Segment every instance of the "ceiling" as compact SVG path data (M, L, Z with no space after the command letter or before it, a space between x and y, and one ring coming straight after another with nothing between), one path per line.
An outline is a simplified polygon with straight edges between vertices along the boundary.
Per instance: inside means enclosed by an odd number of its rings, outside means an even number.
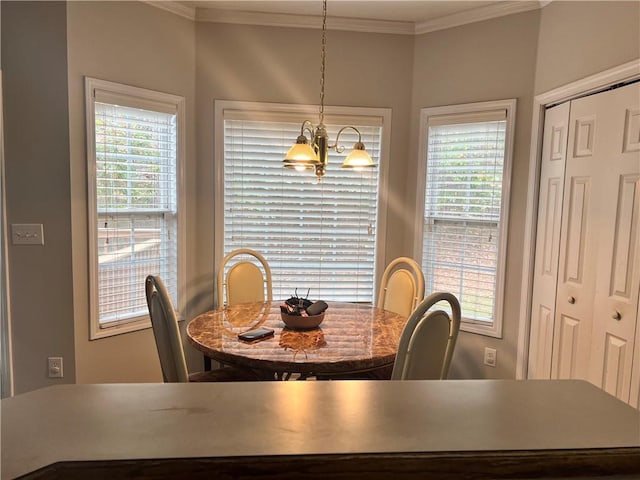
M384 33L401 33L410 34L421 33L539 8L551 0L494 0L488 1L470 0L327 0L328 29L347 29L361 31L376 31ZM167 10L170 3L174 12L201 21L253 24L315 28L319 26L318 18L322 15L322 0L192 0L191 1L149 2Z

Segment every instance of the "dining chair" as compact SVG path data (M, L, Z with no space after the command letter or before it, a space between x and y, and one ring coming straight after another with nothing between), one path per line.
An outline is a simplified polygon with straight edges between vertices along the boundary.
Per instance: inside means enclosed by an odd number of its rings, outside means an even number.
M226 305L234 305L242 303L272 301L272 283L271 270L264 256L251 249L243 248L232 251L224 257L219 267L217 289L219 306ZM231 265L225 275L225 270L228 264ZM242 256L246 259L236 258Z
M420 267L416 261L408 257L398 257L387 266L382 276L378 300L376 306L385 310L394 312L407 317L411 314L417 305L424 297L425 284L424 280L424 276Z
M226 367L208 371L189 374L187 368L176 314L166 287L160 277L152 275L147 275L145 283L146 298L162 372L164 383L193 382L248 381L259 379L254 372L233 367Z
M435 292L427 297L418 305L409 318L402 332L396 357L391 376L391 380L424 379L446 379L450 365L460 326L461 316L460 304L453 294L445 292ZM428 311L436 304L442 301L448 302L451 311L451 315L443 310Z

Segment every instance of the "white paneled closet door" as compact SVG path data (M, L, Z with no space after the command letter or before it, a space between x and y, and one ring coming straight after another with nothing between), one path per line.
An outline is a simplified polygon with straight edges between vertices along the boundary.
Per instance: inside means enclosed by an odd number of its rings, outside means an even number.
M551 375L551 366L558 271L559 251L567 141L570 104L568 102L548 109L545 113L541 167L535 262L534 267L534 287L532 297L530 345L529 350L528 379L549 379Z
M606 167L594 154L594 140L596 129L596 116L590 107L581 103L586 98L570 102L569 133L565 171L563 212L561 232L560 259L556 304L552 366L552 378L573 378L588 379L596 272L596 255L599 236L594 213L598 203L598 189L599 170ZM598 119L598 128L603 119L600 115ZM603 146L598 144L600 152Z
M640 287L640 236L638 231L640 214L640 85L635 84L575 101L576 124L579 116L594 119L593 140L588 141L592 145L593 157L600 167L597 171L597 189L594 189L593 224L597 248L595 259L595 293L593 301L593 326L588 377L591 382L624 401L629 402L634 355ZM640 367L640 355L635 355L636 370Z
M636 407L640 402L640 329L637 325L640 282L640 82L622 87L577 99L549 110L545 118L533 295L532 300L529 369L529 378L574 378L587 380ZM560 133L567 118L569 124L563 173L560 160L563 156ZM553 268L556 251L558 270L554 279ZM560 176L564 185L557 185ZM555 235L560 223L559 238ZM559 162L554 165L554 153ZM558 195L563 207L558 207Z
M588 380L624 401L630 402L631 375L634 359L634 351L640 282L638 220L640 205L640 116L640 85L634 84L571 101L569 141L565 178L565 197L560 251L561 256L556 307L556 326L552 370L554 378L580 378Z

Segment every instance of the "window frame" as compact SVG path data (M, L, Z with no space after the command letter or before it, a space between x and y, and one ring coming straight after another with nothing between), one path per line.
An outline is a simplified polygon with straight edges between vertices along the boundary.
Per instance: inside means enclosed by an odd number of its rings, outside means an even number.
M303 119L308 119L317 125L318 105L258 102L231 100L214 100L214 180L215 185L214 204L214 265L219 265L224 256L224 110L236 110L264 115L275 114L286 114L299 115ZM382 129L380 155L380 163L374 167L379 169L378 204L377 208L378 214L376 232L376 248L374 262L374 289L372 299L373 304L377 297L381 273L384 268L386 245L387 208L388 204L388 176L389 166L392 112L390 108L362 107L324 106L324 114L328 116L339 115L350 117L380 117L382 121ZM315 175L309 171L309 181L315 181ZM291 138L291 144L295 143L296 138Z
M150 328L151 322L148 313L135 317L100 325L99 319L98 250L98 232L96 227L98 218L97 206L96 175L95 116L95 90L103 91L108 95L122 100L124 106L162 112L173 111L176 116L176 182L177 264L176 307L179 312L185 307L180 285L183 283L185 268L185 233L186 221L185 208L184 169L186 154L185 97L89 77L85 77L85 123L87 138L86 146L87 152L87 193L89 292L89 339L94 340Z
M506 116L505 147L502 184L499 234L496 279L496 291L494 296L495 314L492 322L466 320L462 318L460 330L468 332L502 339L505 281L511 181L513 158L513 150L515 131L516 99L503 100L421 108L420 113L420 119L416 195L414 243L414 258L422 265L423 253L422 249L424 230L423 232L426 186L429 118L437 116L452 115L470 115L499 110L505 110Z

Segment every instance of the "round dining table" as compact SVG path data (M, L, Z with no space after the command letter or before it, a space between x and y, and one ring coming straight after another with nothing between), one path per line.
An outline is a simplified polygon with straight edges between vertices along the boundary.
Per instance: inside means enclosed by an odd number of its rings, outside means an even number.
M363 304L329 302L322 322L317 328L303 330L288 328L282 320L280 309L281 302L239 304L206 312L190 321L186 329L189 342L206 356L221 363L263 372L266 378L286 379L292 374L300 374L299 379L314 376L325 378L339 378L344 375L390 368L393 364L399 342L407 317L369 305ZM261 327L272 328L275 335L252 342L243 341L238 338L240 334Z

